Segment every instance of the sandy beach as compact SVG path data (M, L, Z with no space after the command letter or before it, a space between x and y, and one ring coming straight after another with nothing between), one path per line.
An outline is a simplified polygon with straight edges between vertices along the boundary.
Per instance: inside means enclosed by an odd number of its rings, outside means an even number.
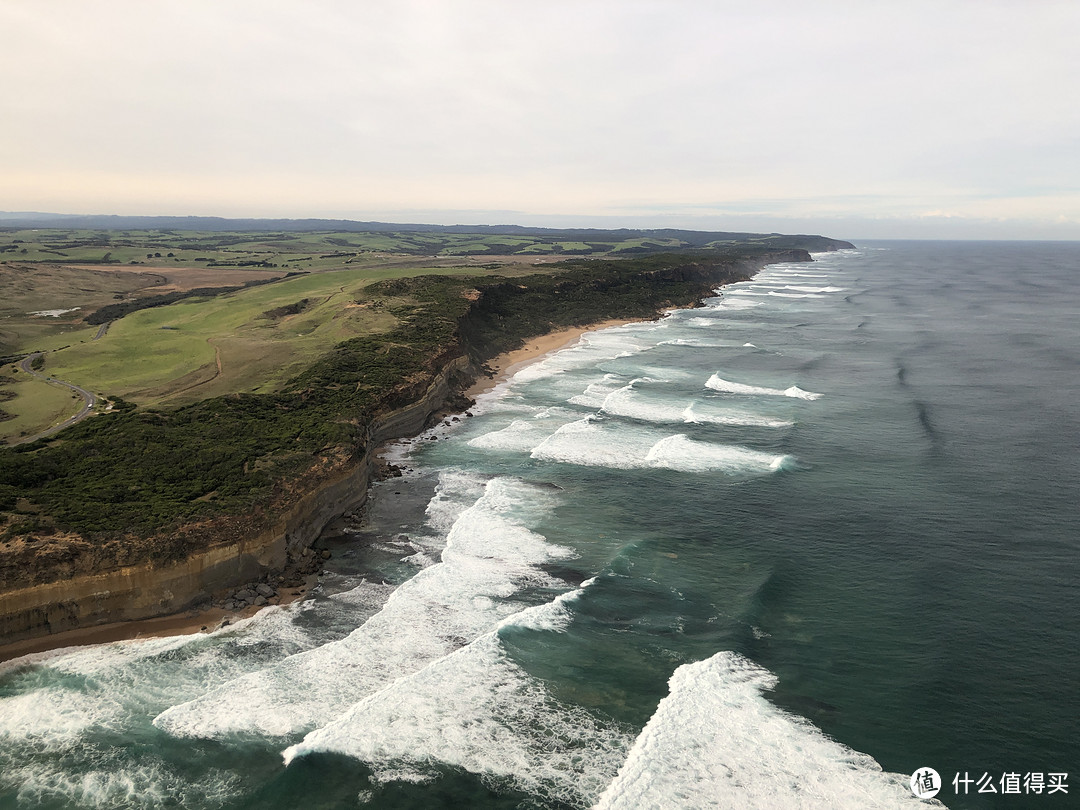
M554 353L573 346L587 333L635 322L641 322L642 318L630 318L626 319L612 319L585 326L572 327L551 332L545 335L530 339L520 348L497 356L486 364L494 373L489 377L481 377L465 392L468 397L473 398L492 389L499 384L509 379L521 369Z
M213 631L226 621L230 623L248 617L265 608L250 607L240 611L230 611L220 608L186 611L181 613L147 619L117 622L77 629L0 646L0 662L30 654L63 648L151 637L160 637ZM480 377L465 393L472 399L512 377L519 370L556 352L573 346L587 333L642 320L638 319L612 319L584 326L566 328L530 339L520 348L497 356L487 363L491 376ZM283 605L304 598L311 589L309 588L281 589L279 603Z

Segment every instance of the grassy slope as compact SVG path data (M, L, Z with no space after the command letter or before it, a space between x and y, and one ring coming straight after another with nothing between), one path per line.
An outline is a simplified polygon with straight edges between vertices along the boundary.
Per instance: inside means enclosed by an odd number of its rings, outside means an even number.
M397 319L384 309L372 309L363 290L374 281L424 274L462 274L465 268L423 270L407 268L351 269L302 276L209 299L192 299L172 305L135 312L114 323L103 340L74 346L50 356L50 370L55 376L142 404L168 405L219 393L275 390L299 369L344 340L361 335L382 333L395 325ZM201 370L216 370L215 349L220 353L222 372L210 387L193 393L174 383ZM275 318L265 313L304 301L306 307L298 313Z
M109 397L121 397L143 405L176 405L227 393L247 391L271 392L333 346L352 337L386 331L397 321L386 309L372 309L363 290L372 282L421 274L490 273L471 266L420 268L406 263L400 266L384 264L312 273L216 297L189 299L169 306L137 311L113 323L102 340L92 340L99 329L80 322L94 307L113 302L114 290L135 287L126 277L109 287L111 273L39 267L43 287L9 305L8 330L19 333L16 348L48 351L49 374ZM44 407L47 397L28 386L12 389L20 401L6 409L22 418L0 423L0 438L14 438L55 424L54 408ZM26 318L29 307L76 305L85 304L79 311L57 318ZM55 304L59 289L70 284L92 284L95 280L107 283L84 299L68 295ZM270 318L265 313L304 301L303 312Z
M0 409L14 417L0 422L0 435L16 437L21 435L34 433L60 423L76 414L82 407L82 399L66 388L48 383L19 371L15 373L9 366L4 374L0 376L0 389L15 394L14 398L0 403Z

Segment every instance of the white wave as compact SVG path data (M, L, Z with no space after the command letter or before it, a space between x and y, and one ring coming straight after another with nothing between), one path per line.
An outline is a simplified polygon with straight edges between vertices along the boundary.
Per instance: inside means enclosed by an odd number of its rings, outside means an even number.
M495 451L524 452L530 451L544 439L564 424L579 419L581 415L577 410L556 406L551 406L534 411L528 419L516 419L504 428L479 435L468 441L468 445L475 448ZM604 390L607 386L601 386L598 390Z
M469 446L480 449L500 451L531 451L545 436L550 435L551 430L535 423L523 420L515 420L505 428L480 435L466 442Z
M72 744L86 730L92 727L113 727L123 715L122 706L113 701L83 700L79 694L60 688L42 688L5 698L0 701L0 739L6 747L21 743L31 743L36 747L52 750L62 750Z
M589 407L602 407L604 401L610 393L625 384L625 378L619 375L608 373L599 381L592 383L580 394L570 398L568 403Z
M545 360L541 360L530 364L517 371L509 380L510 384L526 383L545 378L558 375L564 372L565 368Z
M202 637L194 634L170 637L137 639L106 644L69 647L26 656L0 666L0 672L29 663L44 665L62 672L90 676L116 669L149 657L181 648Z
M712 342L701 340L680 338L662 342L657 345L668 345L684 347L717 349L718 348L729 348L737 345L733 342ZM703 318L698 320L707 321L713 323L712 319L705 319Z
M544 538L526 528L554 505L553 496L523 483L497 477L488 483L481 499L460 514L447 537L440 563L424 569L396 589L381 610L344 639L290 657L269 668L236 679L189 702L172 707L155 718L154 725L176 736L214 738L238 734L286 735L323 725L359 700L449 654L488 631L502 619L522 608L508 598L527 584L551 585L554 581L536 566L543 562L573 556L569 550L546 542Z
M6 771L25 760L27 752L65 754L79 750L88 731L124 734L133 721L139 723L166 707L196 697L210 688L264 665L267 655L288 655L311 645L311 638L292 621L300 606L268 608L247 619L214 632L162 638L141 639L58 650L12 661L7 671L18 678L20 693L0 699L0 771Z
M628 327L633 325L614 327L584 334L576 345L551 354L544 359L523 368L513 376L511 383L526 383L559 375L572 370L593 368L600 362L632 356L651 347L653 343L644 339L657 325L645 324L649 329L632 330ZM635 339L635 332L642 332L642 339Z
M646 421L657 422L678 422L683 421L684 406L680 403L665 402L644 398L635 391L635 384L647 381L643 378L638 378L608 395L600 406L603 413Z
M569 605L583 595L587 589L597 582L597 577L591 577L582 582L576 589L559 595L549 603L528 608L503 620L498 628L516 627L533 630L564 631L572 618Z
M628 757L595 806L595 810L633 810L664 807L749 809L758 808L868 810L875 808L927 807L927 803L914 798L906 784L907 777L883 772L875 760L833 741L810 723L773 707L760 693L775 686L775 676L733 652L722 652L707 660L679 667L669 681L669 692L638 737Z
M420 568L426 568L431 566L437 564L437 561L425 552L420 551L402 558L401 562L416 566Z
M590 417L563 426L533 450L530 457L538 460L567 463L580 465L630 469L644 466L644 458L657 439L650 433L631 429L623 424L615 431Z
M439 472L439 482L436 487L435 492L425 509L427 525L439 535L444 536L450 531L454 523L462 513L482 496L488 479L478 474L455 469L448 469Z
M696 424L740 425L766 427L790 427L791 422L738 410L710 408L707 404L692 402L688 405L683 402L662 401L644 396L635 389L635 384L642 380L636 380L613 392L604 400L601 410L604 414L660 424L671 424L675 423Z
M99 767L89 771L73 770L62 766L39 762L19 763L0 776L0 784L8 782L17 787L16 800L19 807L52 806L102 808L223 806L241 795L240 778L221 769L212 769L193 782L189 775L176 773L160 761L152 760L135 765L123 763L99 763Z
M844 292L846 288L831 286L817 287L786 283L792 279L781 279L774 282L769 282L753 285L753 289L757 290L763 288L771 288L770 294L781 294L776 291L786 290L801 293L810 293L814 294L827 293Z
M775 291L769 291L768 295L772 296L796 299L806 299L810 298L819 299L824 297L823 295L810 293L786 293Z
M662 468L688 472L720 471L730 474L761 474L784 468L791 461L790 457L770 454L739 447L694 441L681 434L658 439L651 431L632 431L624 425L614 429L589 418L563 427L533 451L532 457L541 460L579 465L626 469Z
M527 414L534 411L535 407L526 403L521 396L519 392L510 390L510 381L505 381L494 388L477 395L475 404L468 410L475 416L490 414L506 415L515 414Z
M408 782L421 778L434 766L450 766L480 775L488 784L507 785L544 801L584 807L595 801L626 755L631 739L616 725L598 720L582 709L561 703L506 655L497 631L486 634L464 648L362 700L332 722L311 733L282 754L286 764L316 752L334 752L360 759L372 768L379 783L403 776ZM568 619L567 603L580 594L579 590L506 619L501 629L559 631Z
M684 423L697 424L738 425L778 428L790 427L794 424L790 421L737 410L717 409L712 407L706 403L694 402L683 411L682 415Z
M578 417L578 412L558 406L550 406L536 411L531 417L536 420L560 420L567 421L572 420Z
M681 434L668 437L656 443L644 459L647 466L690 472L718 471L730 474L746 474L752 472L766 472L782 469L794 462L790 456L772 454L737 446L719 445L692 440Z
M730 299L723 297L720 301L707 307L708 309L721 310L736 310L747 309L762 306L762 302L755 302L738 299Z
M753 386L726 380L715 374L704 384L710 389L726 393L765 396L783 396L808 400L815 400L820 398L823 394L806 391L796 386L792 386L784 390L757 386Z
M381 769L372 773L370 778L372 783L380 786L396 782L414 784L426 784L434 782L439 778L435 774L403 767ZM374 794L369 791L365 791L360 794L363 798L361 803L370 801Z

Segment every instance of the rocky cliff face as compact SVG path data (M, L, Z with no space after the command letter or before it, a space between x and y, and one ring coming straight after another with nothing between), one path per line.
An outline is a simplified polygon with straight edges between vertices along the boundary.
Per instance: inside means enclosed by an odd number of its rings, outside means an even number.
M165 565L146 563L0 592L0 640L8 643L97 624L155 617L179 612L208 600L216 592L255 580L267 572L281 570L291 561L300 560L328 523L342 514L362 506L367 496L376 451L385 442L419 433L465 381L476 377L466 357L449 360L414 401L375 420L370 429L366 452L298 499L271 527L252 536L198 550L183 560Z

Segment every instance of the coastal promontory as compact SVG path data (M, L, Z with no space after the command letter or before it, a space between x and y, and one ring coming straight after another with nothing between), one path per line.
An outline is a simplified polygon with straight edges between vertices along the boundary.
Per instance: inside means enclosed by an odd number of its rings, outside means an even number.
M419 432L440 413L463 411L471 404L462 394L494 357L550 331L617 318L653 318L669 308L692 306L724 284L747 279L768 262L811 260L810 252L851 247L824 237L657 231L557 231L519 228L481 229L271 221L254 231L226 222L86 222L43 230L11 224L0 234L4 369L0 381L5 448L0 449L0 644L96 624L164 615L210 604L246 585L273 593L319 567L310 547L327 521L362 504L381 444Z

